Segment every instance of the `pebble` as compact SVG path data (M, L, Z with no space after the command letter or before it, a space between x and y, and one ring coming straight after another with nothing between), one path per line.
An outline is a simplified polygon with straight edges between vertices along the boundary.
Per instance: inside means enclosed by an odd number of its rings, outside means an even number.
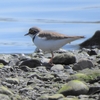
M60 71L64 70L64 67L62 65L58 64L55 65L51 67L51 71Z

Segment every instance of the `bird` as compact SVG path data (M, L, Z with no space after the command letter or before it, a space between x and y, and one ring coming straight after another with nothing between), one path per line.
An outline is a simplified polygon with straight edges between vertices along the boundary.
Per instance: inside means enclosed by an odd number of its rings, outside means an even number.
M53 63L54 53L52 53L62 47L68 43L69 43L75 40L82 38L84 38L84 36L70 36L66 35L56 32L47 30L43 30L37 27L31 27L28 32L28 33L25 34L25 36L29 35L32 39L32 40L35 45L36 47L37 45L37 48L41 49L43 51L47 51L51 53L51 59L49 60L49 64L53 65Z

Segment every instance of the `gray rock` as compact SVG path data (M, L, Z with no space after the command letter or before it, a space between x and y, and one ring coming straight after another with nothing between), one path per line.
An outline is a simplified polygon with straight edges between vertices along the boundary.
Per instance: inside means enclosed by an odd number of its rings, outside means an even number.
M9 66L14 66L18 64L19 60L20 59L11 59L9 62Z
M19 84L19 79L15 78L6 78L5 81L11 84Z
M76 60L75 56L71 53L62 53L64 54L59 54L53 58L53 63L56 64L66 64L64 65L72 64L76 62Z
M30 78L34 78L35 77L39 78L39 75L36 73L31 73L26 77Z
M64 67L66 71L67 72L71 74L75 73L74 72L71 66L66 65L65 67L64 65Z
M64 70L64 67L62 65L58 64L56 65L55 65L52 67L51 68L52 71L60 71Z
M24 71L26 72L31 71L31 67L30 69L29 67L25 65L21 65L19 68Z
M1 82L2 85L7 87L9 88L13 87L11 86L13 85L7 82Z
M48 73L43 75L42 76L41 74L40 79L44 81L51 80L55 77L54 76Z
M64 96L61 94L55 94L51 96L48 96L48 99L51 100L58 100L62 98L64 99Z
M84 59L82 60L81 60L73 66L73 70L82 70L88 68L90 69L94 67L93 63L89 60L85 59Z
M82 95L78 96L79 100L89 100L89 96L87 95Z

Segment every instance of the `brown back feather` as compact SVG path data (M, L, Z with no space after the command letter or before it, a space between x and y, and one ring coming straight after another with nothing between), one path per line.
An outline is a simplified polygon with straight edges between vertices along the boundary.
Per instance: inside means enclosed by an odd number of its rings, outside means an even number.
M55 40L60 39L73 38L84 38L84 36L69 36L55 32L49 31L40 31L38 35L39 37L46 38L48 41L50 39Z
M70 36L66 36L66 35L55 32L49 31L43 31L39 32L39 35L37 36L42 37L43 37L49 40L50 39L54 39L52 40L59 39L64 39L69 37Z

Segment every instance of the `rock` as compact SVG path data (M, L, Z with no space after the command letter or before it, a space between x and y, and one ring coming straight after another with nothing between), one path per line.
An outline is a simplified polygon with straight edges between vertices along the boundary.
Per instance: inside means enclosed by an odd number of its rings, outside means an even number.
M76 97L65 97L61 94L55 94L52 96L44 95L40 97L39 97L35 100L80 100ZM57 96L59 97L56 97ZM82 100L83 100L83 99L82 98ZM84 98L84 100L85 100L85 99Z
M39 78L39 75L36 73L31 73L26 77L30 78L34 78L35 77Z
M51 80L55 77L54 76L48 73L43 75L42 76L41 74L40 79L44 81Z
M74 80L70 81L62 86L62 88L57 92L63 94L65 96L72 95L76 96L82 94L87 94L88 90L89 90L88 86L83 83L82 81L77 80Z
M9 95L13 95L13 93L7 88L3 86L0 86L0 92L1 94L5 94L11 96Z
M43 95L39 97L38 96L37 100L48 100L48 95Z
M41 49L37 48L36 48L34 52L35 53L41 53L43 51Z
M22 61L20 65L19 66L25 65L31 68L33 68L41 65L41 62L37 59L32 59L28 60Z
M2 85L7 87L9 88L13 87L11 86L13 85L7 82L1 82Z
M9 98L10 97L4 94L0 94L0 100L12 100Z
M75 56L71 53L62 53L64 54L59 54L53 58L53 63L56 64L66 64L64 65L72 64L76 62L76 60Z
M24 55L26 54L21 54L19 58L21 60L27 60L31 59L31 55L30 54Z
M90 49L92 50L89 49L87 53L91 56L93 55L97 55L99 50L97 49Z
M48 96L48 99L51 100L57 100L65 97L61 94L55 94L51 96Z
M92 49L82 48L82 51L85 52L90 56L97 55L99 53L99 49L95 48L96 49Z
M89 96L87 95L82 95L78 96L79 100L89 100Z
M92 79L91 78L89 75L82 73L77 73L73 75L72 75L67 78L67 81L76 80L78 80L88 82Z
M25 87L27 88L23 88L19 89L19 93L25 93L33 89L31 88L33 87Z
M2 65L7 65L9 63L5 61L6 60L0 59L0 63L4 64Z
M60 71L64 70L64 67L62 65L58 64L51 67L52 72L53 71Z
M25 100L30 100L28 99L25 98L25 99L20 96L20 94L14 94L14 95L12 98L11 96L11 100L20 100L24 99Z
M100 86L98 87L90 87L88 93L88 95L92 95L98 93L100 93Z
M89 39L80 44L81 47L84 48L82 47L89 48L100 48L100 30L99 30L97 31L96 31L94 35Z
M16 78L6 78L5 81L11 84L19 84L19 80Z
M39 72L42 73L48 73L48 72L45 66L39 66L35 68L34 69L34 70Z
M21 65L19 68L24 71L27 72L32 70L32 69L25 65Z
M1 53L0 58L2 62L0 63L4 62L8 63L10 61L11 55L9 54L2 54Z
M0 63L0 68L3 68L4 67L3 63Z
M73 96L71 97L67 97L59 99L62 100L81 100L77 98L78 97Z
M91 70L92 69L83 69L85 70L81 70L79 74L78 72L74 77L76 79L81 80L89 83L92 84L99 81L100 79L100 70L99 69L95 69ZM76 78L75 77L76 75Z
M14 66L18 64L19 60L20 59L11 59L13 60L9 61L9 66Z
M74 53L76 54L74 54L76 58L76 62L78 62L82 59L84 59L82 58L86 59L90 57L88 53L87 54L87 49L82 48L84 49L81 50Z
M82 70L88 68L90 69L94 67L93 63L89 60L85 59L81 60L77 63L75 65L74 63L73 70Z
M13 69L13 67L8 65L5 65L4 68L9 69Z
M57 53L66 53L66 50L61 48L60 49L55 51Z
M71 66L66 65L65 67L64 65L64 67L66 71L67 72L71 74L75 73L74 72Z
M64 100L64 96L61 94L55 94L51 96L45 95L44 95L38 98L38 100L60 100L62 97L63 99Z

